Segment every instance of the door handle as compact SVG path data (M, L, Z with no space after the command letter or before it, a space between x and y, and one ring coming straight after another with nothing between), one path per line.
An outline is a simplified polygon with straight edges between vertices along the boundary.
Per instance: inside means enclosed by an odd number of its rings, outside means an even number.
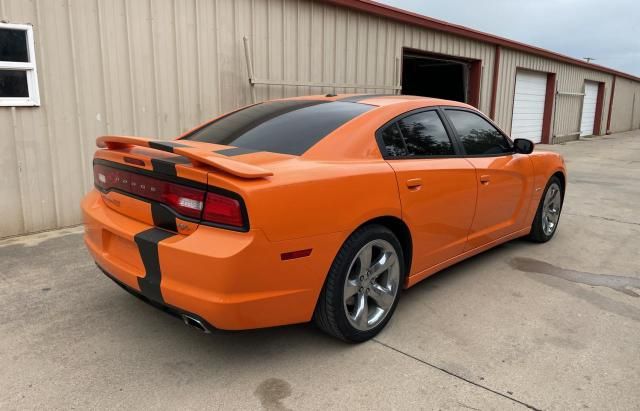
M481 175L480 178L480 182L485 185L489 183L491 178L490 175Z
M410 189L416 189L422 186L422 179L420 178L411 178L413 179L408 179L406 182L407 187Z

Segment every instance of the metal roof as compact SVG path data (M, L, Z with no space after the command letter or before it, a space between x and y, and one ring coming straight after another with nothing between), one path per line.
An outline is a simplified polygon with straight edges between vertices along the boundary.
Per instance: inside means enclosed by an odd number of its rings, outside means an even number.
M591 69L634 80L640 82L640 77L602 66L571 57L555 52L473 29L460 25L450 23L369 0L325 0L326 2L364 12L378 15L405 23L420 26L429 29L454 34L463 37L521 51L554 60Z

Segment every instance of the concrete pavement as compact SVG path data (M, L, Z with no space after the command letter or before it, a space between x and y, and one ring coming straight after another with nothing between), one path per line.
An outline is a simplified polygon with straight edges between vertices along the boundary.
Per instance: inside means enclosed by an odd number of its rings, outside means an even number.
M204 335L131 297L99 272L82 245L80 227L0 241L0 409L86 408L342 409L640 409L640 133L633 132L548 147L567 156L570 183L558 233L550 243L539 245L516 240L443 271L405 292L390 325L374 341L351 346L327 337L308 324L255 331Z

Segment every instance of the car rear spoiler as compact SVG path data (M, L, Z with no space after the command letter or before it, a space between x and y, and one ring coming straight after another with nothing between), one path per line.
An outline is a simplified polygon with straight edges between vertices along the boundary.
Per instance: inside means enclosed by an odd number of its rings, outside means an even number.
M103 136L96 139L96 144L99 148L116 149L134 146L144 147L169 152L183 156L189 159L194 166L199 166L206 165L238 177L249 179L261 178L265 177L272 176L273 172L260 167L228 158L214 152L207 151L175 141L166 141L154 140L140 137L120 136Z

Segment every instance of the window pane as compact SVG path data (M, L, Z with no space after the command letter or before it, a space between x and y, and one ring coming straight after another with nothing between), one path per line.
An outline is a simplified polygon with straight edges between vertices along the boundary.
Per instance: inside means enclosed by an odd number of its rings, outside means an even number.
M22 70L0 70L0 97L29 97L26 71Z
M413 156L446 155L453 155L454 151L452 143L438 115L435 111L429 111L412 115L404 118L397 122L399 126L406 143L408 155Z
M6 29L0 29L0 61L23 62L29 62L27 43L26 31L22 30Z
M184 139L233 146L255 150L297 155L302 154L332 131L350 120L374 107L369 105L346 102L334 102L303 100L287 100L261 103L230 114L194 132Z
M456 130L468 155L491 155L509 153L513 152L511 144L499 131L483 118L473 113L459 110L446 110L448 116Z
M406 156L407 154L406 148L403 140L396 123L393 123L384 129L381 134L386 151L386 155L392 157Z

